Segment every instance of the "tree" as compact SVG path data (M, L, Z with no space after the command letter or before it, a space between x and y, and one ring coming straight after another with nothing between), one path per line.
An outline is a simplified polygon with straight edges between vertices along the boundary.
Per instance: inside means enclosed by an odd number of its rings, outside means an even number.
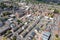
M2 40L7 40L7 38L5 37L3 37Z
M18 24L22 23L22 21L18 19L18 21L17 19Z
M11 14L13 13L5 12L4 11L3 16L6 16Z
M56 40L60 40L59 36L60 35L56 34L54 39Z
M10 9L14 9L13 8L12 4L11 6L9 6Z
M7 4L4 4L2 1L0 4L0 7L3 9L9 7L5 5Z
M53 18L54 16L54 14L53 13L49 13L49 17Z
M9 19L10 18L6 17L4 19L5 21Z
M51 10L53 8L48 8L48 10Z
M59 10L55 9L54 12L55 13L59 13Z
M6 34L12 33L11 32L9 29Z
M56 36L56 38L60 37L57 35L59 34L54 35Z
M15 36L14 35L12 40L16 40L17 37Z
M60 3L57 4L60 5Z

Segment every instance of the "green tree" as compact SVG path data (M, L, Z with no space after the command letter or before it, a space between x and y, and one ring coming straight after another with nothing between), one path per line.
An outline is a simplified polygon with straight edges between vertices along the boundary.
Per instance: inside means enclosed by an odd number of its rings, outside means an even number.
M7 38L5 37L3 37L2 40L7 40Z
M9 29L6 34L12 33L11 32Z
M13 36L12 40L16 40L17 37L15 36Z
M56 38L60 37L57 35L59 34L54 35L56 36Z
M54 39L56 40L60 40L60 38L58 34L56 34Z
M2 1L0 4L0 7L3 9L9 7L5 5L7 4L4 4Z
M60 3L56 3L59 5L60 5Z
M5 12L4 11L3 16L11 15L13 13Z
M54 12L55 13L59 13L59 10L55 9Z
M17 19L18 24L22 23L22 21L18 19L18 21Z

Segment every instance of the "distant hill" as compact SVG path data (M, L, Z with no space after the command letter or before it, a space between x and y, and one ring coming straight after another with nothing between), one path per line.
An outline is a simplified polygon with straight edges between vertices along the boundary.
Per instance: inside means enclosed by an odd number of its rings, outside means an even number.
M11 0L14 1L25 1L30 2L28 1L32 2L34 2L32 3L39 1L37 2L49 3L56 3L60 5L60 0ZM3 1L10 1L8 0L0 0L0 2Z
M60 0L35 0L37 1L49 3L49 2L60 3Z

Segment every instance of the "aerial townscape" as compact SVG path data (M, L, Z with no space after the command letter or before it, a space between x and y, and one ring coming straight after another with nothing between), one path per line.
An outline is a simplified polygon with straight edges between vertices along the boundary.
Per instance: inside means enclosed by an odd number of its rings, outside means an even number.
M60 40L60 0L0 0L0 40Z

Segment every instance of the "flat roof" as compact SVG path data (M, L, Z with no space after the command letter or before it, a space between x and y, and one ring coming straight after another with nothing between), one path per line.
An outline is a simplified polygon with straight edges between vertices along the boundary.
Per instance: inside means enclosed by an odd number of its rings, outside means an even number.
M0 28L0 33L1 33L10 28L11 27L5 26L4 26Z

